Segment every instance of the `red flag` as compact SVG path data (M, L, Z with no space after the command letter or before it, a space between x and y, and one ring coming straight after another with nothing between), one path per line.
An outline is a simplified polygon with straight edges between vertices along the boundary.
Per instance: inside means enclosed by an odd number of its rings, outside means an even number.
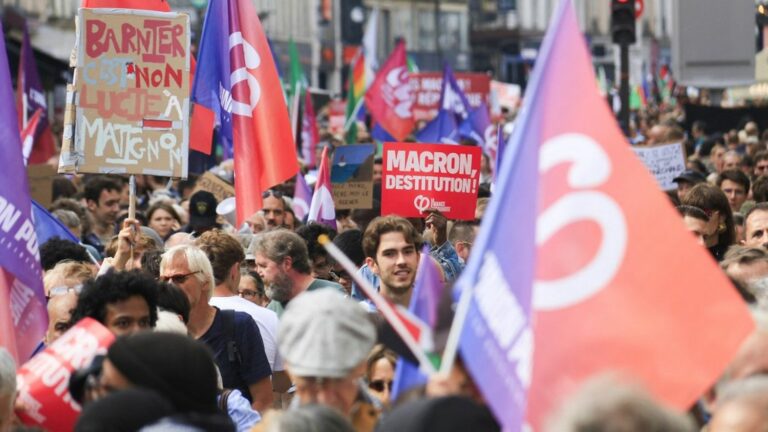
M206 154L210 156L214 125L215 116L213 111L201 105L194 104L192 108L190 123L190 131L189 146L190 150L194 150ZM166 0L82 0L82 7L87 8L118 8L127 9L150 10L165 12L171 12L170 6ZM191 59L190 82L193 82L196 65L195 58Z
M193 85L192 98L199 103L204 103L210 108L221 106L222 134L230 137L234 148L234 162L237 223L241 224L244 220L262 208L262 192L294 176L299 168L296 147L281 85L270 48L253 4L250 0L220 0L209 4L201 39L198 56L200 60Z
M517 126L506 152L515 154L514 146L539 146L539 210L535 232L538 249L533 301L534 309L533 367L527 415L537 430L548 413L581 383L596 374L612 371L640 381L654 396L679 409L686 410L717 378L754 325L747 308L708 252L685 230L680 217L629 146L607 104L598 92L591 58L578 25L572 2L562 1L529 84L535 98L527 98L524 117Z
M317 166L316 155L316 148L319 141L319 135L315 113L310 92L306 90L305 97L304 113L302 120L301 144L302 150L302 158L305 165L309 168L313 168Z
M376 122L398 141L403 141L412 131L414 127L414 119L412 113L413 95L409 79L410 75L408 69L405 42L401 39L383 67L379 70L373 83L366 93L365 100L371 114Z
M42 111L39 107L28 122L26 126L21 132L22 152L25 163L28 161L32 152L35 139L35 132L39 126L42 115Z

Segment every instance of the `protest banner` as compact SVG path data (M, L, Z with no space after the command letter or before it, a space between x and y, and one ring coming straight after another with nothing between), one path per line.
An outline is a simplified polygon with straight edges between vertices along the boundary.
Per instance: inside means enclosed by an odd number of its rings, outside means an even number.
M412 109L415 121L430 120L437 116L441 94L443 72L422 72L410 74L410 82L414 97ZM470 73L456 72L455 76L459 86L466 96L472 108L476 108L483 103L489 104L490 77L483 73Z
M635 153L641 160L658 182L662 190L669 190L676 189L676 185L672 180L686 170L685 152L682 143L674 143L650 147L632 147Z
M422 217L424 211L431 208L439 210L448 218L467 220L474 219L479 184L481 153L480 147L457 146L441 144L401 143L385 143L383 154L382 197L382 214L397 214L404 217Z
M82 172L144 174L186 178L189 143L190 45L189 16L177 13L115 9L80 9L77 33L77 53L75 79L67 98L68 107L65 117L74 118L74 129L66 121L59 172Z
M221 202L227 198L235 196L235 190L233 186L216 175L210 172L207 172L196 181L193 193L202 190L207 191L214 195L217 201Z
M518 107L520 103L522 90L519 84L511 84L493 80L490 83L490 103L491 113L494 120L500 119L502 116L502 108L506 108L511 111L515 111Z
M35 356L21 367L17 372L18 400L26 409L15 412L24 424L39 426L45 430L60 431L72 431L82 408L69 394L69 380L73 371L89 366L96 355L104 354L116 337L95 319L85 318L78 323L43 351Z
M331 179L335 209L369 209L373 207L373 169L375 148L373 144L345 145L334 150L331 172Z

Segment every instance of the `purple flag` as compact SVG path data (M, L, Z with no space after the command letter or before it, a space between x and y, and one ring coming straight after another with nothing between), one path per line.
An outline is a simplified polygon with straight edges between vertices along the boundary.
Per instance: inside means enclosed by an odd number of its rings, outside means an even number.
M13 349L19 360L27 360L47 330L47 313L37 239L31 213L31 202L22 153L18 121L6 52L4 48L0 53L0 127L0 144L3 148L3 169L0 173L0 266L5 284L0 290L4 297L0 302L2 306L0 325L0 345ZM5 37L0 26L0 36Z
M33 144L28 152L24 155L30 164L39 164L47 162L55 153L55 144L47 117L47 100L38 73L29 36L26 20L23 26L23 36L18 68L16 100L16 106L19 129L25 128L35 113L39 109L42 114L33 135Z
M459 126L458 132L460 137L472 139L476 142L483 148L483 152L490 155L489 147L493 145L494 134L495 130L493 125L490 119L487 105L483 102L481 105L471 111L466 119L463 120Z
M300 172L296 177L295 186L292 205L295 215L298 220L303 220L309 212L309 207L312 201L312 191L307 184L303 175Z
M414 285L413 292L409 307L409 311L428 325L433 329L437 322L437 308L443 289L443 285L437 265L430 256L429 246L425 245L422 251ZM393 402L403 393L416 386L426 384L427 376L419 370L417 365L401 358L397 362L392 391L390 398Z
M525 420L527 393L530 384L533 349L532 310L532 292L536 262L536 221L538 209L539 149L537 145L541 131L537 126L546 113L541 109L531 111L524 108L503 157L496 184L496 188L483 219L470 259L454 287L460 299L455 321L461 328L459 351L466 366L495 416L506 432L522 431ZM535 100L546 89L540 73L534 73L526 99ZM544 70L553 41L553 32L550 31L542 47L536 70ZM516 245L511 251L509 244Z
M458 140L458 131L459 123L469 115L470 107L468 100L459 86L450 67L447 63L444 69L438 115L433 119L422 129L416 133L417 140L421 142L457 144Z

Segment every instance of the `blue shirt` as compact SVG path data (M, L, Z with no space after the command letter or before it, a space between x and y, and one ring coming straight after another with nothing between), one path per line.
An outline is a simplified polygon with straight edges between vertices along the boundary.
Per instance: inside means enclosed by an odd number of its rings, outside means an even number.
M248 313L234 311L234 338L239 356L231 362L227 345L231 338L226 332L222 316L222 311L216 308L216 313L213 323L206 333L200 338L212 351L221 375L224 388L237 389L250 401L252 401L249 386L258 382L265 378L270 376L272 372L265 352L261 335L256 323Z

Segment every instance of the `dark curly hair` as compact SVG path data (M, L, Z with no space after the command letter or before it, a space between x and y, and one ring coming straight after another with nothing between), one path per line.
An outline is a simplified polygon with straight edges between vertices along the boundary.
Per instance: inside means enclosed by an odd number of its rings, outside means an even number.
M69 240L65 240L59 237L53 237L43 244L40 248L40 253L41 265L45 271L52 269L58 262L65 260L87 263L91 263L92 261L86 249L82 246Z
M158 282L158 307L165 310L169 311L181 316L184 323L188 325L190 312L190 303L185 293L178 287L172 284L165 282Z
M125 301L132 297L139 296L144 298L149 308L150 320L150 327L154 328L157 320L158 284L153 278L140 270L124 271L117 271L111 270L96 279L91 279L85 282L70 320L70 324L73 325L85 317L90 317L104 324L106 319L107 305Z
M310 260L312 261L319 257L326 257L328 254L324 247L318 242L318 237L323 234L328 236L331 241L336 237L337 232L328 226L314 222L309 222L308 224L298 228L295 232L304 239L307 245L308 253Z

